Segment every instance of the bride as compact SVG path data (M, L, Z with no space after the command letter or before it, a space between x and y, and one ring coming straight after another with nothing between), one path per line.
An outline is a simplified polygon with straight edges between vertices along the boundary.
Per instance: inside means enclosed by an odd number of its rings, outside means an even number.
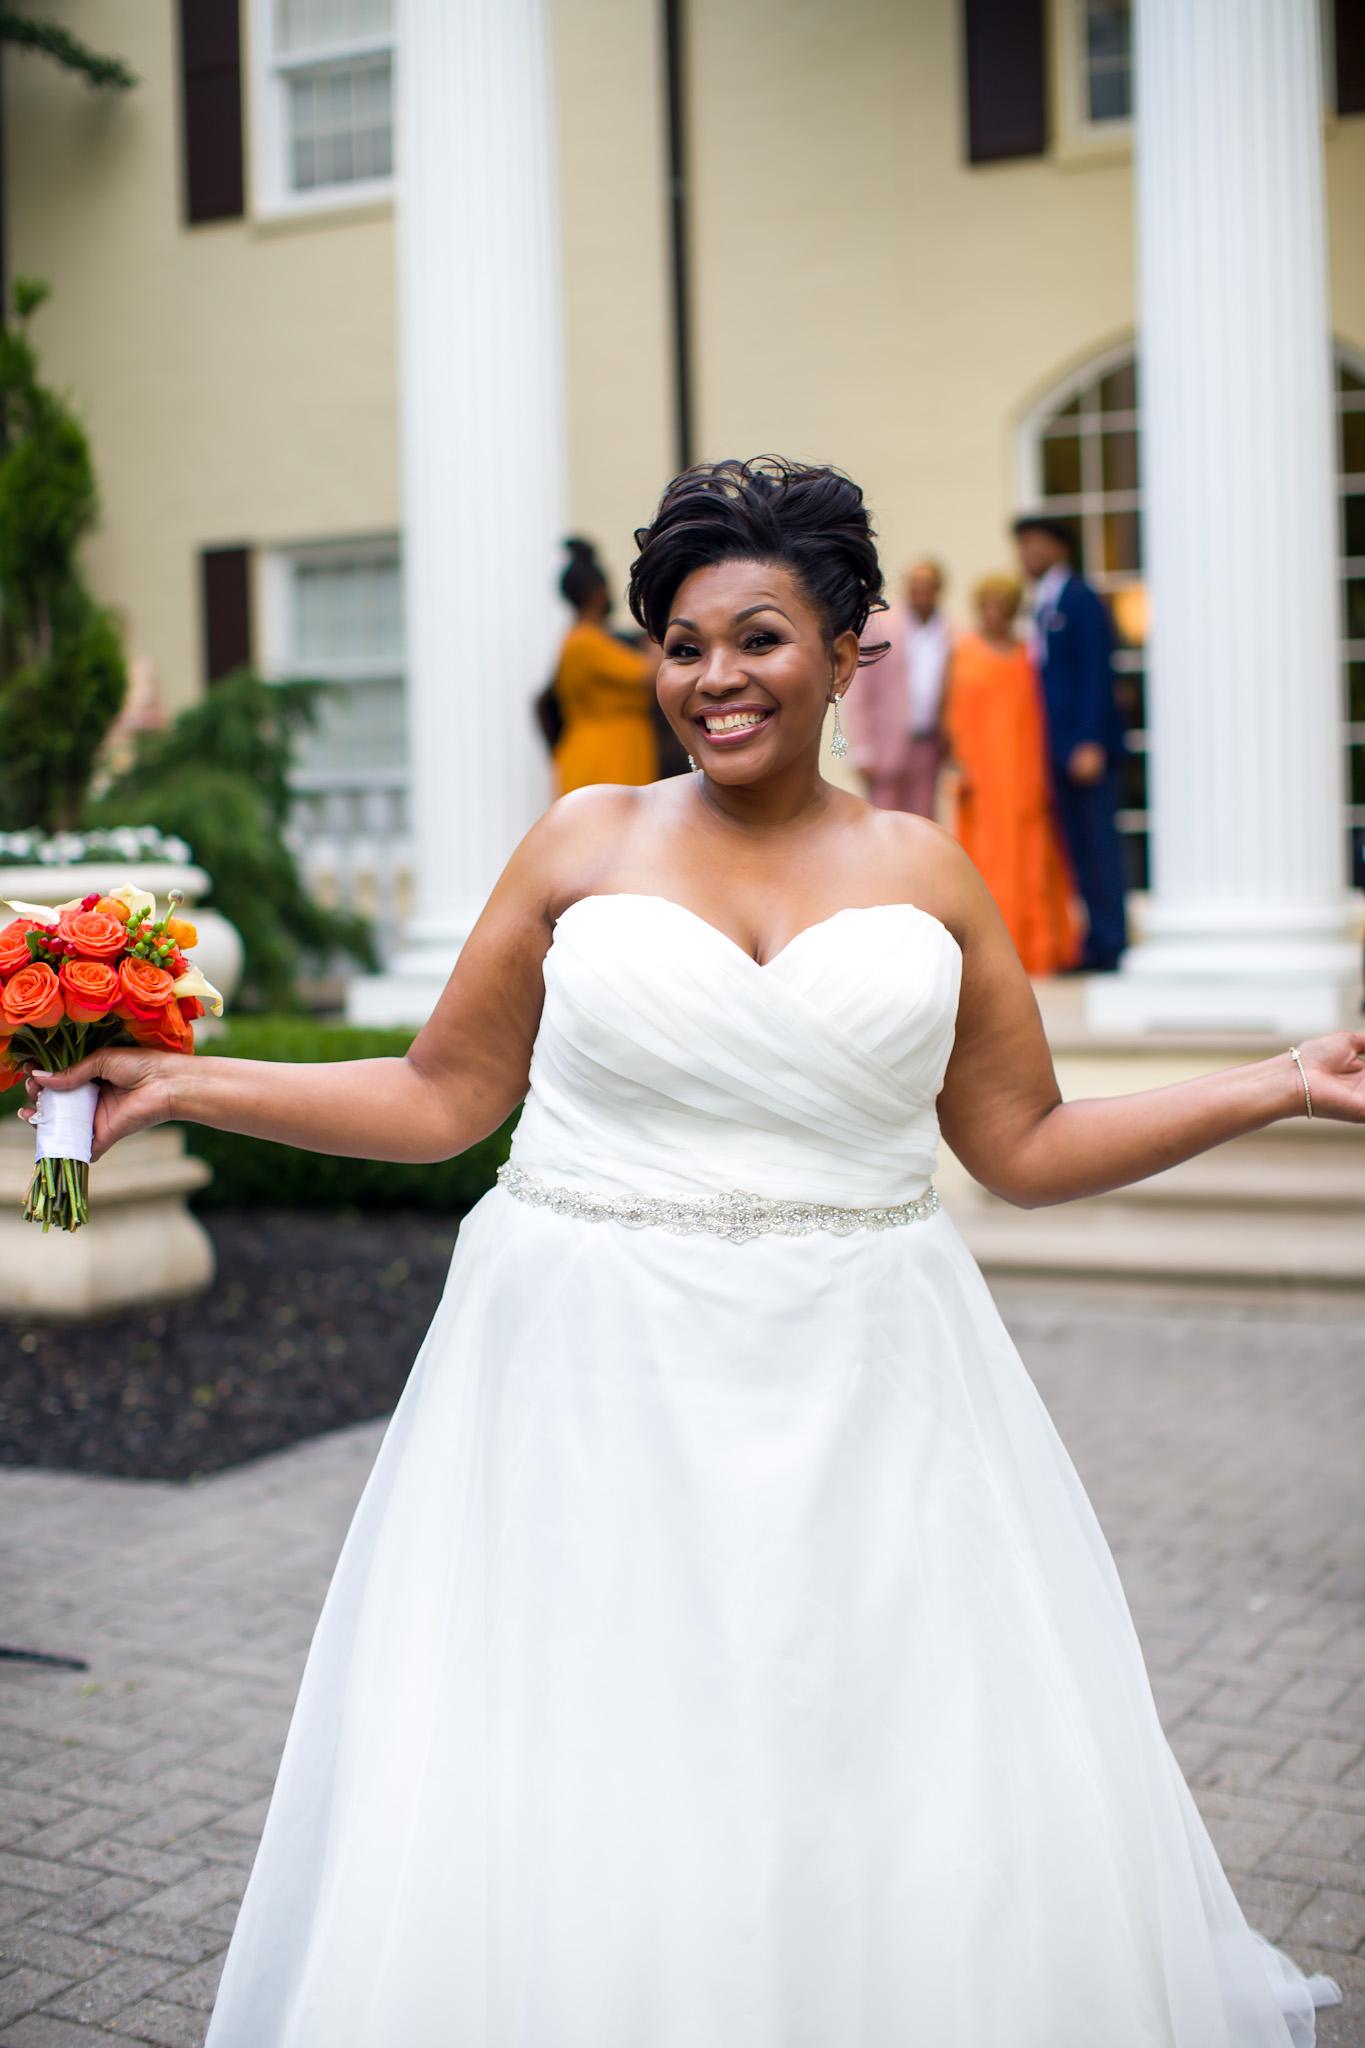
M109 1050L37 1088L101 1080L96 1157L127 1133L173 1117L321 1151L403 1161L441 1161L492 1133L524 1102L507 1166L462 1224L447 1286L358 1503L315 1630L265 1826L223 1971L206 2048L1052 2048L1310 2048L1316 2007L1342 1995L1248 1926L1166 1740L1113 1559L1073 1465L932 1180L939 1132L982 1185L1024 1208L1117 1189L1273 1121L1308 1113L1365 1124L1365 1033L1336 1032L1251 1063L1125 1098L1062 1103L1031 985L984 884L952 838L922 818L877 810L819 775L822 720L856 681L860 635L882 585L862 492L839 472L764 459L699 466L674 479L638 541L630 608L663 650L657 693L698 772L644 787L592 786L556 801L516 847L407 1057L311 1067Z

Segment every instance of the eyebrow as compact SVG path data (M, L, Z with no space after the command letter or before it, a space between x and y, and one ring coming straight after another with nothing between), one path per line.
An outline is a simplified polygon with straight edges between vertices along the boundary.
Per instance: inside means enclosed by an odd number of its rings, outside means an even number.
M740 624L760 612L771 610L776 612L790 623L794 622L777 604L764 600L735 614L732 623ZM666 631L675 625L695 632L700 630L692 620L679 617L669 620Z

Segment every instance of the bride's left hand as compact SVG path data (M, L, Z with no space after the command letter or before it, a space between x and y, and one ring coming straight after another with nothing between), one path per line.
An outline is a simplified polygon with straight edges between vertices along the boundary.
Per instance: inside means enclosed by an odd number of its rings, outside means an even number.
M1336 1120L1365 1124L1365 1032L1344 1031L1303 1041L1298 1048L1312 1101L1313 1115Z

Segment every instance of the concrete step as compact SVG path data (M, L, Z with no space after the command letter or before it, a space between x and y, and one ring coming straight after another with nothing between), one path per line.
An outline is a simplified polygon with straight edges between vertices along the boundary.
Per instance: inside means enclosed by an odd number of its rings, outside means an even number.
M1098 1197L1031 1210L1017 1209L975 1185L946 1149L937 1179L948 1207L983 1270L990 1274L1058 1280L1100 1279L1242 1289L1251 1292L1314 1289L1365 1301L1365 1129L1324 1119L1286 1119L1125 1188Z
M1162 1284L1264 1299L1277 1292L1315 1292L1322 1300L1365 1301L1365 1131L1356 1125L1294 1116L1105 1196L1032 1211L1016 1210L976 1186L945 1147L937 1179L946 1204L985 1272L1043 1284L1130 1281L1140 1289ZM1282 1040L1255 1033L1152 1033L1126 1037L1095 1032L1086 1026L1081 984L1067 979L1035 986L1065 1100L1133 1094L1285 1052Z
M1358 1157L1286 1155L1283 1159L1263 1152L1244 1154L1235 1145L1195 1158L1101 1199L1141 1209L1157 1206L1197 1207L1210 1209L1326 1212L1356 1216L1365 1260L1365 1143L1361 1144Z
M1235 1283L1250 1291L1323 1288L1348 1292L1365 1300L1365 1230L1357 1216L1323 1212L1286 1219L1278 1210L1249 1208L1239 1213L1155 1206L1142 1213L1106 1198L1030 1211L948 1195L947 1206L973 1254L986 1273L1160 1281Z

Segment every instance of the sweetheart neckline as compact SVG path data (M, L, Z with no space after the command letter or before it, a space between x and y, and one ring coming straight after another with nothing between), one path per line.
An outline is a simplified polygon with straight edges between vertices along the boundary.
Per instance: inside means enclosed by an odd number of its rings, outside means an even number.
M618 899L662 904L678 911L710 933L756 971L763 972L777 964L800 940L848 915L892 910L907 911L935 925L962 955L960 942L944 922L933 913L908 900L860 906L849 904L800 929L788 942L766 961L758 961L727 933L682 902L654 892L620 891L586 892L565 907L553 920L552 933L569 912L584 903Z

